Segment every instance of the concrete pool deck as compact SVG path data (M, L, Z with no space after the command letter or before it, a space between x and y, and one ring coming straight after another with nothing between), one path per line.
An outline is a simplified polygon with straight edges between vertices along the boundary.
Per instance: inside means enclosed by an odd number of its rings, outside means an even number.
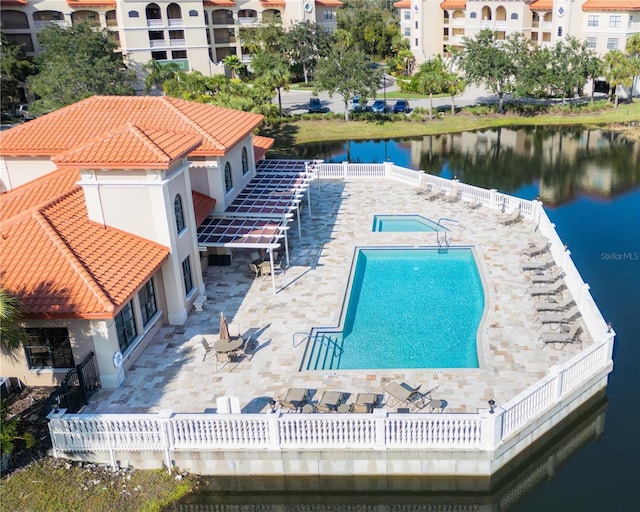
M558 351L538 340L544 328L534 317L533 301L526 291L531 284L519 266L526 259L519 254L526 246L543 241L527 218L507 227L497 222L502 213L483 207L471 211L463 202L427 201L414 187L388 179L361 179L353 180L324 180L311 182L311 218L305 204L302 214L302 240L294 228L290 229L290 268L275 277L278 294L273 294L270 279L254 278L248 269L249 252L234 252L231 266L209 267L204 275L208 300L202 312L192 312L183 326L164 326L132 367L126 371L126 381L120 388L99 390L82 413L215 412L217 397L228 395L238 397L243 413L268 412L270 398L282 399L289 387L316 389L315 400L324 391L340 391L354 396L358 393L382 393L385 386L392 381L434 390L431 397L448 402L444 412L475 412L488 407L487 401L493 397L497 407L542 378L551 366L567 360L580 351L580 345L569 345ZM451 226L454 245L474 246L485 281L488 313L480 333L481 369L358 370L298 372L306 343L293 347L293 333L310 331L312 327L330 327L338 324L355 246L377 245L436 246L436 233L372 233L373 214L419 214L435 221L443 217L459 221ZM255 334L252 355L217 371L215 354L205 355L198 336L219 333L219 311L223 311L229 321L238 323L242 332Z

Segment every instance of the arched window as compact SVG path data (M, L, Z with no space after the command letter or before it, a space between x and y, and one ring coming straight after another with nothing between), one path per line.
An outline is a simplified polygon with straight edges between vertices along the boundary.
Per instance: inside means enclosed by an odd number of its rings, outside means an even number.
M176 3L172 3L167 6L167 18L170 20L180 20L182 19L182 15L180 6Z
M161 20L162 18L162 13L160 8L157 4L153 3L149 3L146 7L145 11L147 20Z
M249 171L249 166L247 150L244 146L242 149L242 169L243 175L246 175Z
M482 19L485 20L492 20L492 13L491 9L487 6L486 6L482 8Z
M139 16L139 12L135 10L131 10L128 12L128 16L131 18L138 18Z
M175 196L174 205L174 209L176 225L177 231L179 235L185 228L185 225L183 207L181 196L179 194Z
M516 13L512 13L510 17L512 21L513 20L518 20L518 14Z
M198 15L198 11L193 9L191 10L189 10L189 16L192 17L197 17Z
M225 165L224 176L225 184L225 188L226 192L228 192L233 188L232 171L231 166L229 162L228 161Z
M471 12L470 15L470 19L476 19L477 17L477 13L475 12Z

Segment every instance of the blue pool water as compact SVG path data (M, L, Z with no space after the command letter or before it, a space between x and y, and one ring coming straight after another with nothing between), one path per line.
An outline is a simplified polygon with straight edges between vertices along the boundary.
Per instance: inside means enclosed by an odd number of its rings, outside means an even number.
M420 215L375 215L372 230L374 232L433 232L445 228L433 221Z
M342 331L318 330L310 340L302 369L380 369L403 368L475 368L479 367L476 340L478 327L484 310L484 291L472 250L467 248L442 251L435 249L388 249L366 248L357 252Z

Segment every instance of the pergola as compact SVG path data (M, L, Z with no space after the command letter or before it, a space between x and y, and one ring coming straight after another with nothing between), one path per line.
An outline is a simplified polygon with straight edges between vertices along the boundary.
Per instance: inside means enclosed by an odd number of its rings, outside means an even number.
M287 265L289 265L289 258L287 234L289 224L297 212L298 233L301 237L301 227L299 206L306 193L309 209L311 210L310 196L307 192L309 182L313 175L308 162L297 160L264 160L258 163L256 175L238 195L223 213L210 215L198 226L198 244L201 248L216 247L266 250L269 255L270 263L273 268L273 251L280 247L283 238ZM274 272L271 272L273 292L276 293Z

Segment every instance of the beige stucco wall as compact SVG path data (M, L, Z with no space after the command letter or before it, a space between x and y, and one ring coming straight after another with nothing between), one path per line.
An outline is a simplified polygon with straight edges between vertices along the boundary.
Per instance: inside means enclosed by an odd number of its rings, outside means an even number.
M47 174L55 170L56 166L47 156L33 157L12 157L0 156L0 193L6 192Z

